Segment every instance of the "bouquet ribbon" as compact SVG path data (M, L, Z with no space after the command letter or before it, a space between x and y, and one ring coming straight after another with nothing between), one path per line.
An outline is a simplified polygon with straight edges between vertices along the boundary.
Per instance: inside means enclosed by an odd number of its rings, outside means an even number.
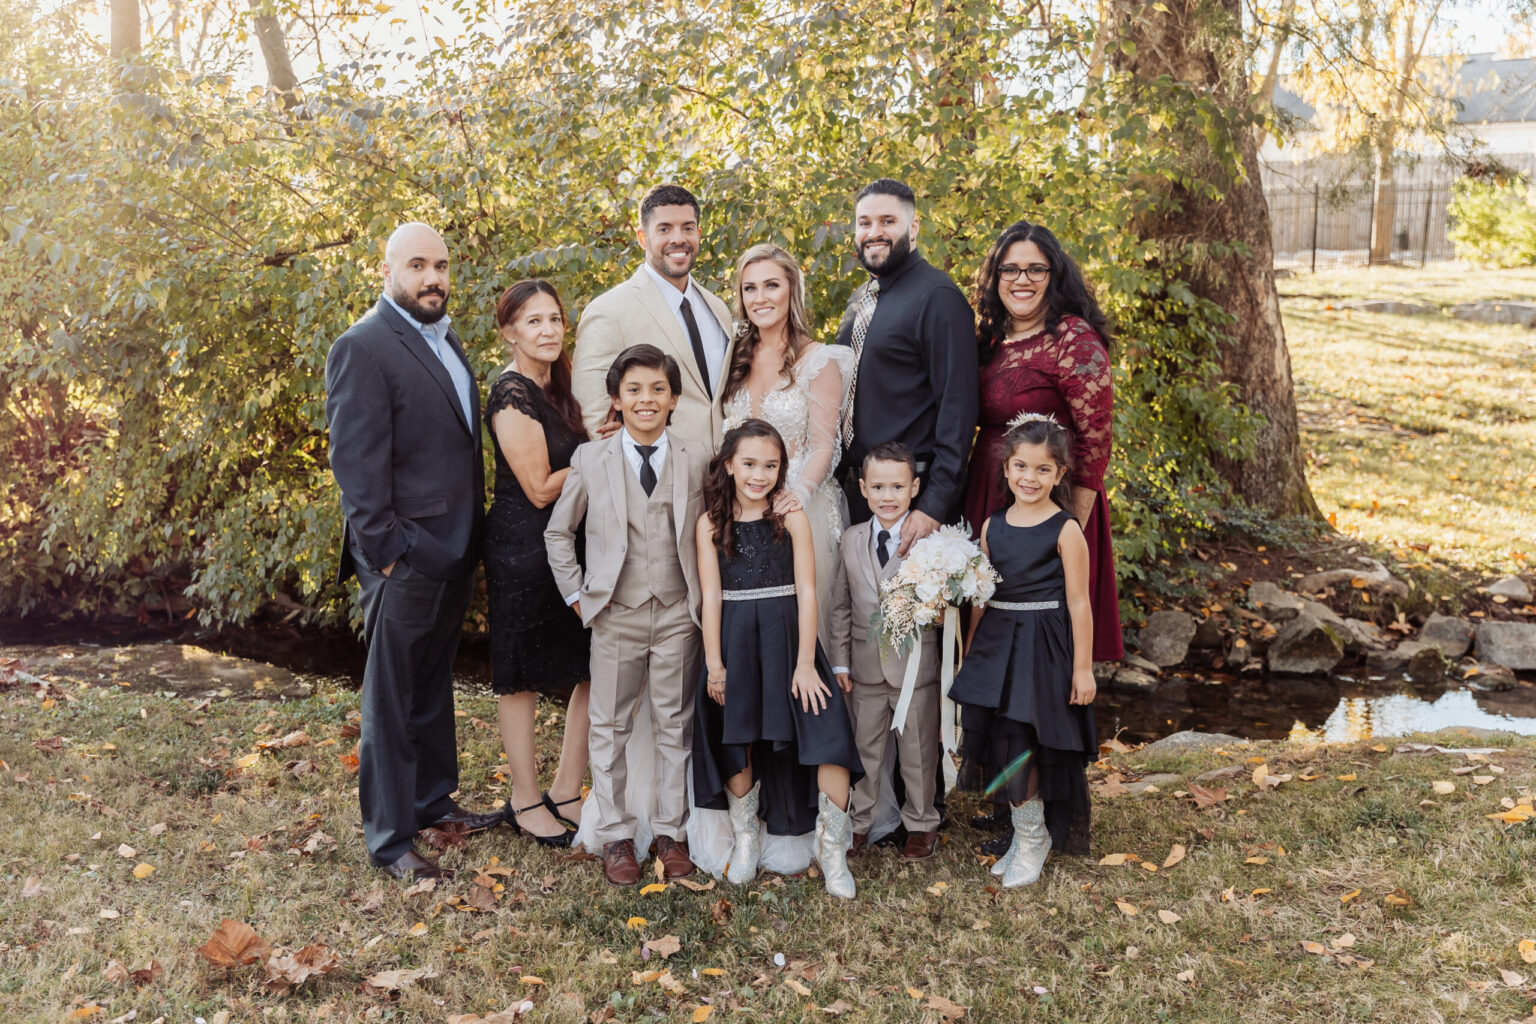
M941 703L940 738L944 754L954 754L958 749L956 718L956 705L949 697L955 674L958 649L958 608L949 604L944 613L940 654L940 681ZM903 731L915 688L921 656L921 641L919 637L907 655L902 685L892 719L892 727L900 735ZM947 756L943 758L946 790L953 788L956 780L953 759Z

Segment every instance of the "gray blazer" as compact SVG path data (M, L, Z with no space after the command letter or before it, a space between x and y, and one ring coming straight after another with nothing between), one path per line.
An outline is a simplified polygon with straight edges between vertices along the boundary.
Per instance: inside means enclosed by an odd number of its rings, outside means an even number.
M830 630L833 649L830 660L836 665L849 667L851 680L860 683L886 683L899 688L904 676L906 660L892 648L881 645L868 626L880 603L880 581L894 574L900 567L901 559L893 555L883 568L878 567L872 547L872 519L850 527L843 533L834 571ZM920 634L920 650L917 685L937 682L939 674L938 635L935 629L925 629Z
M447 335L453 354L470 370L472 422L467 422L447 369L422 336L382 297L377 306L339 337L328 352L325 375L331 465L339 486L345 521L337 580L342 583L355 572L354 545L370 568L378 571L399 560L412 570L441 580L467 575L479 554L485 499L478 384L454 332Z
M579 446L573 455L569 472L551 514L544 536L551 571L562 596L579 592L582 622L588 625L612 598L627 552L628 520L624 474L632 472L623 453L620 432L611 437ZM710 457L706 445L668 432L673 507L678 551L688 591L690 614L699 623L700 594L694 526L702 514L702 477ZM585 515L585 568L577 561L575 537Z

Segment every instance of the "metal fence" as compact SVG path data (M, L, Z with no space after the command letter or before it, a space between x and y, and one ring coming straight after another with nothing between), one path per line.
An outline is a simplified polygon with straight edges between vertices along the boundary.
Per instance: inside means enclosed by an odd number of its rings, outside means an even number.
M1390 252L1384 259L1371 259L1371 231L1374 202L1369 182L1329 185L1314 184L1310 189L1266 189L1276 266L1302 270L1387 263L1414 266L1455 257L1448 233L1449 184L1400 185L1394 189Z

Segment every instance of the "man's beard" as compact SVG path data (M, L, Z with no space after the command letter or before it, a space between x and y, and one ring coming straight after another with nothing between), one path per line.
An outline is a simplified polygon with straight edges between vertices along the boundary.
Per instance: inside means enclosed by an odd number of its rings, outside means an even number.
M445 289L428 288L412 296L401 288L393 288L390 293L390 297L417 321L424 324L433 324L442 319L448 312L449 291ZM421 305L419 297L435 293L442 297L441 305L436 309L428 309Z
M697 250L688 250L690 258L687 267L679 272L672 270L667 260L670 250L664 249L660 255L659 260L653 263L653 267L664 276L676 279L685 279L691 274L691 270L697 258Z
M867 271L875 276L879 276L892 270L901 265L912 251L910 239L907 235L903 235L891 242L885 259L879 265L872 265L866 261L863 246L856 250L856 256L861 266Z

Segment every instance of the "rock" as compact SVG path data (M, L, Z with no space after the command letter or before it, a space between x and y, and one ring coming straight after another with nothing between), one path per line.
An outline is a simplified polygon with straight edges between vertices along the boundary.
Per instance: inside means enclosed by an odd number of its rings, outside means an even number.
M1191 642L1191 648L1205 650L1219 649L1223 645L1224 635L1221 623L1213 617L1207 617L1198 622L1194 636Z
M1131 795L1145 793L1149 787L1163 788L1178 782L1181 778L1177 775L1168 773L1148 774L1135 782L1126 783L1127 789Z
M1158 678L1151 674L1132 667L1127 666L1119 669L1115 674L1113 681L1116 686L1150 692L1158 687Z
M1384 597L1403 598L1409 594L1408 584L1391 575L1384 565L1375 559L1361 557L1357 560L1367 568L1361 569L1339 568L1311 574L1296 581L1296 589L1306 592L1315 592L1331 587L1346 587L1353 588L1356 580L1364 581L1364 588L1373 594Z
M1418 639L1424 642L1437 644L1448 658L1459 658L1466 654L1472 643L1474 628L1471 621L1451 616L1437 613L1430 615L1421 630Z
M1256 657L1254 646L1245 638L1237 635L1226 649L1225 654L1226 665L1231 668L1240 669Z
M1476 692L1491 693L1506 692L1515 688L1517 684L1515 673L1510 669L1496 664L1474 663L1469 667L1472 674L1466 677L1465 685Z
M1250 586L1249 593L1249 602L1260 610L1266 620L1276 623L1285 623L1304 611L1344 632L1348 632L1343 619L1326 604L1286 592L1270 581L1259 581Z
M1346 618L1344 624L1351 638L1348 648L1352 654L1363 650L1381 650L1388 646L1389 638L1385 632L1373 623L1355 618Z
M1282 628L1268 649L1268 662L1270 672L1301 675L1325 674L1330 671L1343 659L1349 639L1348 631L1304 610Z
M1459 304L1452 307L1449 314L1454 318L1465 321L1500 324L1517 324L1527 327L1536 326L1536 304L1511 302L1489 301L1481 301Z
M1403 650L1416 642L1407 641L1396 649L1374 650L1367 652L1366 663L1367 669L1374 672L1395 673L1404 671L1412 655L1417 649Z
M1536 624L1509 622L1483 622L1477 626L1475 635L1477 660L1492 663L1516 670L1527 670L1536 669Z
M1121 666L1118 662L1106 661L1097 661L1092 663L1092 670L1096 683L1102 686L1111 682L1115 674Z
M1426 304L1389 300L1354 300L1339 304L1336 308L1346 310L1393 315L1418 315L1438 313L1438 307Z
M1499 580L1489 586L1488 591L1490 595L1503 596L1513 601L1523 604L1529 604L1533 599L1532 589L1525 581L1518 577L1511 576Z
M1400 654L1403 647L1415 647L1409 652L1407 662L1403 669L1405 677L1411 682L1420 683L1441 683L1447 676L1450 664L1444 653L1438 646L1420 641L1409 641L1399 647Z
M1161 673L1161 668L1152 662L1134 653L1128 653L1124 658L1123 664L1155 675Z
M1159 667L1176 666L1184 660L1197 628L1193 617L1182 611L1174 609L1153 612L1138 635L1142 656Z
M1205 772L1195 777L1193 781L1203 785L1208 783L1249 774L1249 769L1242 765L1231 765Z
M1171 734L1137 751L1140 756L1174 754L1225 746L1241 744L1246 741L1232 735L1185 730Z

